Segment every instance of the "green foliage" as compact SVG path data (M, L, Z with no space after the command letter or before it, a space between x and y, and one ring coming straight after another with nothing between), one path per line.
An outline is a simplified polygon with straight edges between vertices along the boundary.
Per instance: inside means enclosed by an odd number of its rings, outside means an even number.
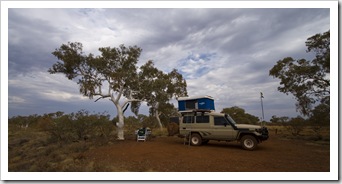
M125 117L125 134L128 135L134 135L135 137L135 130L139 129L139 128L143 127L143 125L141 121L140 122L139 118L132 116L128 116L130 117ZM140 114L137 116L145 116Z
M147 116L143 115L139 117L139 122L141 122L141 126L144 127L156 128L158 125L157 126L157 121L155 117L151 116Z
M101 55L96 57L92 54L86 55L82 52L83 47L81 43L75 42L76 43L68 42L68 44L64 44L59 48L55 50L52 54L57 57L59 61L52 66L48 71L52 74L59 73L65 74L68 79L77 79L80 86L80 93L91 98L98 95L104 98L111 97L111 91L118 92L122 92L125 97L129 99L135 97L138 99L147 101L149 105L154 106L157 102L162 103L166 103L174 96L186 96L186 82L176 69L172 70L170 73L166 74L156 68L151 60L140 67L140 73L136 65L142 49L136 46L128 47L121 45L117 48L104 47L99 49ZM105 82L109 85L110 93L104 93L102 88ZM136 102L131 105L132 112L137 113L137 108L140 104ZM136 92L133 95L132 91Z
M307 39L306 44L307 48L308 48L307 52L309 52L313 51L315 54L315 59L312 60L313 63L320 67L323 71L322 75L323 74L326 73L330 73L330 30L322 34L317 34Z
M125 117L125 132L129 135L133 135L134 131L140 128L144 127L148 127L152 129L154 129L158 127L156 118L152 116L147 116L142 114L138 114L138 116L131 116Z
M234 106L230 108L224 108L221 112L221 113L225 113L230 115L237 123L244 124L258 124L259 120L259 118L245 112L245 110L239 107L235 106Z
M74 140L76 140L76 138L75 134L73 134L72 120L69 115L63 115L63 116L56 118L52 118L53 123L51 127L48 128L48 132L49 132L51 136L50 139L51 142L61 142L59 141L68 142Z
M141 103L140 101L133 101L132 103L131 101L130 109L131 107L131 112L132 112L136 115L140 114L139 113L139 110Z
M171 122L167 125L168 136L171 136L179 134L179 125L177 123Z
M169 112L173 110L174 106L168 101L174 97L187 96L187 92L186 87L187 85L185 79L183 79L182 75L178 73L178 71L174 69L169 73L165 73L157 69L154 65L152 61L149 61L145 64L140 67L141 71L139 73L140 82L140 86L142 93L140 93L142 99L147 102L147 105L150 106L150 115L155 116L160 126L163 126L160 119L160 115L164 115L163 119L167 118Z
M159 105L159 109L160 107L162 114L161 112L160 119L163 124L163 126L165 126L169 123L170 117L173 117L178 116L178 109L174 107L174 105L170 103L165 103L167 104L163 104Z
M315 54L315 58L311 60L302 59L296 60L290 57L287 57L278 61L276 65L269 71L269 75L281 80L278 90L286 94L292 93L297 101L296 106L300 113L306 116L310 115L314 105L318 102L323 103L329 106L330 96L330 79L329 75L330 71L330 30L322 34L317 34L307 39L306 44L307 48L307 52L312 52Z
M137 69L136 65L142 49L136 46L130 47L126 47L120 44L119 48L111 48L109 47L99 48L101 55L96 57L92 54L86 55L82 52L83 47L81 43L76 42L74 43L68 42L68 44L64 44L59 48L55 50L52 54L57 57L59 61L52 66L48 71L52 74L59 73L65 74L68 79L78 79L78 83L80 87L80 93L92 99L93 97L98 95L104 98L110 97L110 93L102 91L103 84L107 83L110 91L119 92L123 91L124 96L129 97L131 90L134 90L137 85Z
M323 103L319 105L315 107L316 108L312 110L312 114L309 120L311 123L311 128L315 135L318 140L321 140L322 138L322 127L331 125L330 124L330 110L329 106Z
M310 122L311 122L315 125L329 125L330 121L330 109L328 105L326 104L321 104L317 106L312 111L312 116L310 118Z
M303 118L299 116L298 116L294 118L291 118L287 124L288 125L287 127L289 131L290 131L292 135L297 136L299 136L301 132L302 132L304 128L306 123L308 123L306 122L308 121Z

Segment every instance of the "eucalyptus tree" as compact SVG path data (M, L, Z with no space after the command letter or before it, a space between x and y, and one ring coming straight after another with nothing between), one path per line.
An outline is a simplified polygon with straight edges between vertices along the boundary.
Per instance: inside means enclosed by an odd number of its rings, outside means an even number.
M105 47L99 48L100 54L98 57L91 54L86 55L83 51L83 47L81 43L77 42L68 42L67 44L63 44L52 53L59 60L47 71L51 74L60 73L65 75L70 80L76 80L81 94L92 99L97 96L98 100L108 98L116 107L118 115L118 121L116 124L118 132L117 136L118 140L124 140L124 120L123 109L128 103L133 102L141 101L141 99L136 98L139 90L139 81L137 69L137 65L138 59L141 53L142 49L136 46L127 47L121 44L118 48Z
M313 106L319 103L323 103L330 109L330 31L327 32L309 37L305 43L307 47L307 52L312 52L316 55L312 60L302 59L295 60L291 57L287 57L277 62L269 72L270 75L281 80L278 89L278 91L288 94L293 94L297 101L296 107L304 116L312 115L313 111Z
M91 54L86 55L83 51L83 47L81 43L77 42L68 42L51 53L59 59L48 71L52 74L59 73L63 74L70 80L77 80L81 94L91 99L97 97L96 101L107 98L114 104L117 110L117 120L118 140L124 140L124 112L130 103L132 112L137 114L142 101L145 101L157 111L155 111L159 119L159 104L167 103L173 97L182 96L186 95L186 83L181 74L174 70L166 74L154 67L153 62L149 61L138 69L137 65L142 49L136 46L128 47L121 45L117 48L105 47L99 48L100 54L98 57Z
M185 80L179 72L175 69L169 73L165 73L157 69L154 65L152 61L148 61L146 64L140 67L141 71L139 72L140 84L142 90L140 94L144 99L150 107L150 114L154 116L157 120L160 128L162 129L163 126L160 119L161 113L168 114L168 111L173 111L173 106L169 101L174 97L176 98L180 96L187 96L187 92L186 87L187 85Z

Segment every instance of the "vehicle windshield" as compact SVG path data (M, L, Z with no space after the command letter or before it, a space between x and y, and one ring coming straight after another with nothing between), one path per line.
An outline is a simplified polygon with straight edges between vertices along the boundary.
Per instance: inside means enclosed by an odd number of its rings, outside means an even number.
M234 124L236 124L236 122L227 114L226 113L225 117L228 121Z

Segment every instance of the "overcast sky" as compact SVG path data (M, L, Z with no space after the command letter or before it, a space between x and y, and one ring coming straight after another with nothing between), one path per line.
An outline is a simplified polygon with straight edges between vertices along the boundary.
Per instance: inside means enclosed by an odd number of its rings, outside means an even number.
M57 60L51 53L63 43L72 42L82 42L85 54L93 53L97 55L99 47L117 47L121 44L128 46L136 45L144 49L137 65L141 65L149 60L153 60L156 67L168 73L175 67L187 81L188 96L207 95L214 97L216 110L220 111L226 107L238 106L246 110L246 112L261 118L260 91L264 94L263 102L264 106L265 120L269 120L272 115L294 117L300 114L296 110L294 96L278 92L277 88L280 81L269 76L269 70L275 65L277 61L289 56L296 59L305 58L309 59L313 57L306 52L305 40L316 33L322 33L330 30L330 10L321 8L265 9L261 8L249 9L232 9L228 8L218 9L69 9L14 9L8 9L8 116L39 114L61 111L69 113L84 109L94 112L102 112L106 111L113 116L117 115L115 106L107 99L95 102L79 94L79 88L75 81L68 80L61 74L50 75L47 71ZM148 111L146 106L142 106L140 112L147 115ZM127 111L125 115L133 115Z

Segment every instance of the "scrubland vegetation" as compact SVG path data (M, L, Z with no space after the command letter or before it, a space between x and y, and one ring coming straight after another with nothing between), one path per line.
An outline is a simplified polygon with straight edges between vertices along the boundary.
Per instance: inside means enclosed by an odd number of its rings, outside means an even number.
M116 128L114 125L115 119L111 121L109 115L104 114L91 114L86 111L82 110L76 113L66 114L59 112L42 115L18 116L11 118L8 123L9 129L8 133L9 143L8 147L9 151L9 171L24 171L22 172L32 171L96 171L96 164L90 167L84 162L83 152L100 146L111 145L121 141L116 141ZM151 118L140 114L138 118L132 117L125 118L125 131L126 139L135 139L134 131L143 126L153 128L153 132L152 137L159 136L164 136L168 134L166 129L155 128Z
M114 146L123 142L116 140L116 136L115 117L112 121L109 115L104 113L100 114L92 114L84 110L75 113L67 114L59 112L42 115L18 116L10 118L8 124L9 129L8 134L9 141L8 150L9 171L38 172L42 171L46 172L53 171L86 171L91 172L104 170L103 165L101 167L94 162L87 161L83 153L90 150L105 146ZM310 123L309 121L302 118L278 118L274 116L271 122L265 123L269 130L270 134L270 139L275 136L285 139L298 139L320 144L329 144L330 136L330 129L328 124L323 125ZM135 130L144 126L152 128L152 134L151 139L157 139L162 136L163 137L177 134L178 127L174 124L166 128L160 129L154 117L142 115L135 117L130 116L125 118L125 139L129 141L135 139Z

